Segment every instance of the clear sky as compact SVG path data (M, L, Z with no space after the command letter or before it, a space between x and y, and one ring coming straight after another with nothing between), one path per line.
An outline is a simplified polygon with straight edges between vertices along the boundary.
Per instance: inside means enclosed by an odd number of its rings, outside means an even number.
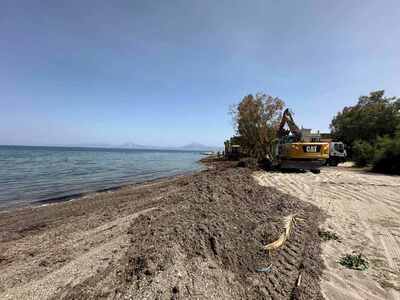
M350 0L281 1L205 0L113 1L107 0L29 1L1 0L0 5L0 144L81 144L100 143L119 144L127 142L165 146L186 144L193 141L211 145L219 145L233 133L228 107L247 94L261 91L282 98L294 112L297 123L308 128L328 130L331 117L344 106L355 103L358 97L377 89L385 89L389 95L400 96L400 1Z

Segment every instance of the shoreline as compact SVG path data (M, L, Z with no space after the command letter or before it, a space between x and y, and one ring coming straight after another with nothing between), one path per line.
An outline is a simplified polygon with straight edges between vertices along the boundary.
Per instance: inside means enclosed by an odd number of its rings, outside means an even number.
M188 171L184 172L174 175L169 175L156 178L152 179L148 179L141 181L119 184L112 186L96 190L85 192L76 193L68 195L62 196L53 197L45 199L28 202L29 204L26 206L34 206L32 207L61 203L71 201L76 201L82 198L89 197L101 193L105 193L114 192L122 189L126 187L146 185L171 180L182 177L190 176L197 173L203 170L198 170L196 171Z
M5 213L9 213L18 210L22 210L28 208L33 208L46 206L61 203L72 201L79 201L80 199L93 197L95 195L101 193L106 193L113 192L117 191L126 187L143 185L160 182L161 181L166 181L181 177L190 176L197 173L207 170L207 159L203 158L197 161L200 166L198 170L190 171L183 171L178 173L174 175L169 175L158 177L151 179L140 180L135 182L129 182L117 184L113 186L108 187L90 191L86 191L69 194L68 193L63 195L37 200L15 202L9 205L0 206L0 214Z

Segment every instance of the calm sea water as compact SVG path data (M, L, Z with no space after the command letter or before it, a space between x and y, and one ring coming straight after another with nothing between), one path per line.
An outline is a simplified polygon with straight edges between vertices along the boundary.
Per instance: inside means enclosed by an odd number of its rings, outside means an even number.
M68 196L80 193L105 189L128 183L133 183L197 170L201 168L199 163L200 153L187 151L112 149L86 148L51 147L0 146L0 208L22 205L38 201Z

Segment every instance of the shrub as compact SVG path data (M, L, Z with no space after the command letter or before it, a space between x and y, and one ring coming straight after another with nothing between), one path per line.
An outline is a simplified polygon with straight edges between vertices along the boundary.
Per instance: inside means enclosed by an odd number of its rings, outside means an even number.
M373 161L374 157L374 153L375 151L373 146L367 142L362 140L357 140L353 143L352 147L353 151L353 155L352 157L356 165L357 166L361 167L365 166Z
M320 238L324 241L335 240L339 240L339 238L336 233L328 230L319 230L318 233Z
M346 267L351 269L363 271L369 268L369 264L366 258L362 256L361 252L360 254L348 254L342 257L339 261L340 264Z
M395 138L391 138L387 137L379 138L376 144L375 156L373 162L373 170L379 172L391 174L400 174L400 134L397 134Z

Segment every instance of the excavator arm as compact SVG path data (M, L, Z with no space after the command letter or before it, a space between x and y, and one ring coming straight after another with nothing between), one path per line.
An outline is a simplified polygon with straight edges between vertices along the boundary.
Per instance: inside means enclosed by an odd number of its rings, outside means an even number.
M278 137L280 138L284 136L287 136L290 132L295 136L297 140L301 140L301 131L298 127L294 121L289 109L286 109L283 114L278 130ZM289 130L285 130L284 128L285 124L287 124L289 128Z

